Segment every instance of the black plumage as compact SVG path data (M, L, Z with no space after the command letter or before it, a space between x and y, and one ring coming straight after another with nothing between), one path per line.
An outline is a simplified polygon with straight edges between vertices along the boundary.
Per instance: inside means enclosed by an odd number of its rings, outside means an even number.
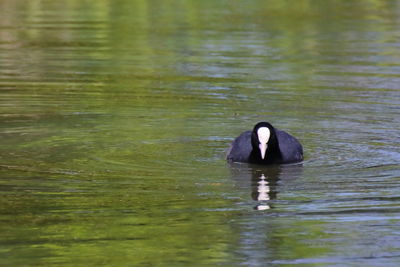
M227 160L231 162L243 162L266 165L269 164L278 164L299 162L303 160L303 149L301 144L296 138L284 131L274 128L269 122L261 122L256 124L252 131L245 131L233 141L227 155ZM266 149L264 157L261 151L262 150L260 139L261 137L259 131L260 128L267 128L268 136L267 138Z

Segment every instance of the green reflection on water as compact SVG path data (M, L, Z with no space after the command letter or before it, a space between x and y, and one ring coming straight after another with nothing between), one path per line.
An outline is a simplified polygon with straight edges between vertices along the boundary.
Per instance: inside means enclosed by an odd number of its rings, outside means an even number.
M0 19L0 220L2 265L45 265L49 264L84 265L186 265L290 263L299 259L309 263L325 263L324 258L341 251L335 237L357 237L363 234L336 230L334 218L301 216L302 210L285 203L306 201L316 197L301 192L284 190L291 182L278 183L279 196L271 212L257 213L249 199L251 188L237 189L223 158L224 150L233 136L259 119L272 118L304 141L307 158L318 151L327 165L340 165L340 159L322 157L335 149L333 141L322 148L324 134L336 137L335 131L317 132L326 125L335 124L337 128L346 119L357 126L357 122L394 121L392 97L399 74L390 67L398 67L398 42L395 38L398 26L399 5L398 1L265 1L44 1L2 0L0 4L3 13ZM312 184L323 176L315 167L298 179ZM378 142L363 134L368 146L383 146L387 140ZM348 159L356 154L346 146ZM386 114L375 114L383 108Z

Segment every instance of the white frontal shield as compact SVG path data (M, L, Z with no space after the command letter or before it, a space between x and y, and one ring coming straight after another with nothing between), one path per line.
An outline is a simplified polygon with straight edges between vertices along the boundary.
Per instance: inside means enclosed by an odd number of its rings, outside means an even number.
M266 127L262 127L257 130L257 133L260 144L259 145L259 147L261 154L261 158L264 159L265 157L266 151L268 147L267 143L268 143L270 136L270 130Z

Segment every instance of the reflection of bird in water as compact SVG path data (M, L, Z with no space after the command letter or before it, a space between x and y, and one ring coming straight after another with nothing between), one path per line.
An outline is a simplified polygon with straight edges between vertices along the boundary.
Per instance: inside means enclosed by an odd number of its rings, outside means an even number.
M269 168L269 172L266 170L254 170L252 173L251 183L252 199L259 202L254 209L261 210L266 210L271 208L268 202L272 200L276 199L277 193L276 188L279 177L279 168Z
M256 190L252 190L253 194L253 199L259 201L267 201L271 199L270 195L269 194L271 193L271 189L269 185L269 183L266 179L266 177L262 174L259 181L257 183L256 188L257 186ZM268 204L264 203L260 204L255 207L257 210L263 210L270 209L270 207Z
M262 174L259 181L257 183L257 190L258 196L256 196L256 200L263 201L271 200L270 199L270 195L269 197L270 189L269 183L266 179L265 175L263 174Z
M273 208L270 201L277 199L277 195L280 189L280 185L289 181L297 178L302 175L302 164L288 165L280 165L265 167L243 164L231 164L232 175L235 181L236 185L242 189L247 190L251 189L251 198L257 202L257 206L253 207L257 210L265 210Z

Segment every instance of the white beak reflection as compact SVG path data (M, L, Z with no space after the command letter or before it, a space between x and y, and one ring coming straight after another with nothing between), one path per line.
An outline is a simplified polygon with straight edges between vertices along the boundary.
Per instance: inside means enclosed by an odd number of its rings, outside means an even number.
M263 174L262 174L259 181L258 180L257 190L258 194L257 199L259 201L266 201L270 200L270 193L271 189L269 185L269 183L266 179L265 175ZM267 210L271 208L267 203L262 203L254 207L258 210Z
M270 200L270 195L269 197L270 189L269 183L266 179L265 175L263 174L262 174L258 183L257 192L258 190L258 196L257 200L262 201L266 201Z

